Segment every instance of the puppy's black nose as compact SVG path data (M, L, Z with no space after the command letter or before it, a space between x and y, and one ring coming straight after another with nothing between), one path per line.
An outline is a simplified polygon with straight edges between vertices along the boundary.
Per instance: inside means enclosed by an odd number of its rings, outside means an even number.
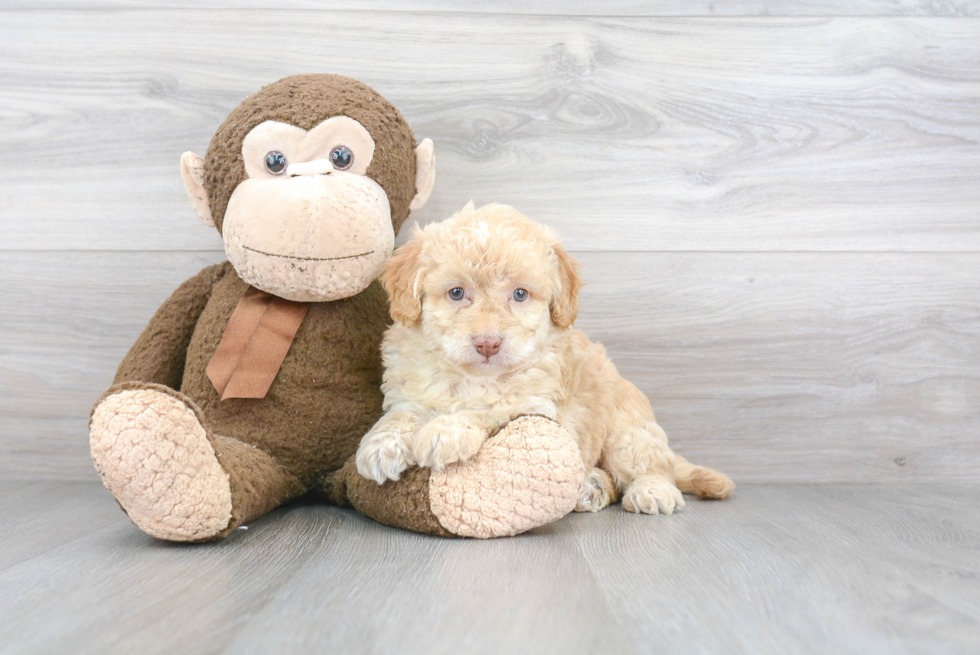
M498 353L502 342L501 336L493 335L477 335L474 339L474 346L479 353L484 357L488 358Z

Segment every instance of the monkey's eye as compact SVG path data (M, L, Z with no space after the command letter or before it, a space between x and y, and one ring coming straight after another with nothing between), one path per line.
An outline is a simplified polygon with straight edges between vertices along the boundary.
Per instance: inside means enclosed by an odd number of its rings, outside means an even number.
M458 301L462 300L465 296L465 291L460 287L455 287L448 292L449 297L454 301Z
M529 295L528 291L522 288L519 288L514 291L512 296L515 301L519 302L523 302L527 299Z
M288 161L286 157L282 152L276 151L270 151L265 158L265 166L268 171L274 175L281 175L286 169L288 165Z
M334 148L330 153L330 159L335 169L343 171L348 169L352 166L354 158L353 152L346 146L341 145Z

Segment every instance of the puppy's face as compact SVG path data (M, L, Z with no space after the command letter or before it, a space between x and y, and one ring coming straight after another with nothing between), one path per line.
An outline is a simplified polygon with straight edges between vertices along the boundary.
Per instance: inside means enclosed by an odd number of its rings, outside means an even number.
M536 352L537 346L550 328L549 301L553 290L545 270L535 270L533 263L547 263L544 252L525 252L532 249L520 248L526 256L521 263L513 256L507 258L514 261L491 266L482 266L457 255L434 265L424 278L423 287L421 328L427 340L439 344L444 355L456 365L465 368L505 369L518 365Z
M492 205L476 210L470 204L451 219L416 231L412 239L391 258L381 279L391 299L392 318L406 325L418 327L424 340L436 347L449 362L470 372L492 374L519 366L536 355L550 330L570 327L577 313L580 281L575 260L565 253L553 234L507 206Z

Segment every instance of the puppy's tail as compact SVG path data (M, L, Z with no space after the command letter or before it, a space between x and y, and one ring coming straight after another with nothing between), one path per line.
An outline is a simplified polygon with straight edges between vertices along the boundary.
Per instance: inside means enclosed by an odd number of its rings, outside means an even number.
M694 494L701 498L712 499L724 499L729 497L735 488L734 482L726 475L713 469L692 464L683 457L675 453L675 485L684 493Z

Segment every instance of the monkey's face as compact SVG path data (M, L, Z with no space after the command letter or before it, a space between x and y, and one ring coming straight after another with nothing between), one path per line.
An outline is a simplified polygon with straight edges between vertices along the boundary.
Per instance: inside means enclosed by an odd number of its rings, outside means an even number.
M258 288L290 300L323 302L349 297L365 289L379 274L384 262L394 248L394 234L389 203L384 189L366 174L374 154L375 144L369 132L358 122L344 115L328 119L309 131L284 123L269 120L253 128L243 140L242 154L248 178L240 183L231 194L221 230L228 258L244 281Z
M413 210L423 207L432 189L435 171L433 145L427 138L416 145L413 133L398 110L371 88L355 80L335 75L307 75L285 78L265 87L234 109L213 137L206 160L189 151L181 156L181 172L190 199L201 220L221 231L229 260L242 279L261 290L295 301L324 302L354 296L376 279L393 248L395 231Z

